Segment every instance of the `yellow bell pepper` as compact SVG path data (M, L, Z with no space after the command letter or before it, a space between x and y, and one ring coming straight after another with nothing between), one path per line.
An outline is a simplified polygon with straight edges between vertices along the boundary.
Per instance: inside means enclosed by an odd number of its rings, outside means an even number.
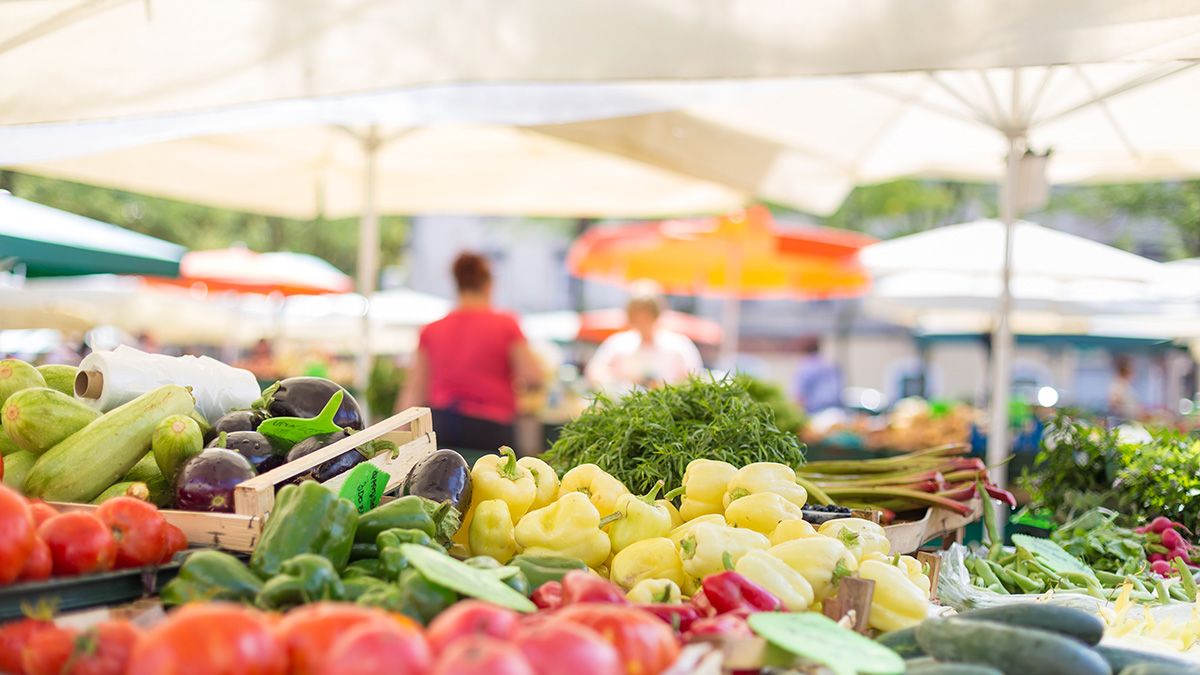
M803 514L800 508L775 493L765 492L748 495L731 502L725 511L725 520L729 526L751 529L765 535L771 534L781 522L792 520L802 520Z
M615 555L610 566L610 580L628 591L645 579L667 579L680 586L684 586L685 578L679 554L672 542L663 536L639 541L629 546Z
M507 503L499 499L481 501L476 507L469 531L469 546L473 555L486 555L494 558L501 563L506 563L516 554L517 546L514 536L514 526Z
M783 464L768 462L759 462L747 465L738 470L728 483L723 496L723 506L727 509L734 500L757 493L768 492L777 494L798 507L803 507L807 499L807 491L796 482L795 470Z
M681 604L682 600L681 588L675 582L668 579L644 579L635 585L626 593L626 597L631 603L639 605L646 604Z
M723 515L715 514L707 514L685 522L672 530L668 536L675 544L678 547L681 540L683 539L696 527L703 524L711 524L725 527L726 523Z
M840 518L825 522L817 530L819 534L837 539L843 543L858 560L862 560L867 554L876 553L886 556L890 553L891 545L882 527L874 522L860 518Z
M918 587L907 578L904 571L893 565L876 560L867 560L859 567L858 574L860 578L873 580L875 584L868 621L869 627L885 632L903 629L919 624L926 618L928 607L928 599Z
M536 548L545 551L551 551L556 555L580 559L593 568L603 564L608 559L611 549L608 537L600 528L600 514L585 494L570 491L550 505L531 511L520 518L515 527L515 540L522 549Z
M557 499L559 488L559 479L553 468L544 461L536 457L523 457L516 461L518 465L528 470L534 479L535 487L535 496L529 510L540 508L548 505Z
M722 499L729 482L738 470L727 462L704 459L694 459L687 465L682 481L683 485L678 489L682 491L680 514L684 521L689 521L708 514L721 514L724 510ZM669 499L674 493L668 495Z
M926 565L912 556L902 555L887 556L877 553L868 553L860 561L860 567L863 562L870 560L887 563L899 568L912 583L921 589L928 600L931 590L931 581L926 571Z
M726 570L726 554L728 554L730 564L735 565L744 554L751 550L766 550L771 545L766 536L752 530L712 524L702 524L694 527L679 543L680 556L684 571L690 580L697 582L712 574Z
M797 612L807 610L814 602L814 592L812 586L804 576L767 551L761 550L753 550L744 554L735 564L735 571L759 585L780 599L784 608L789 611Z
M816 530L809 522L802 520L785 520L780 522L776 528L768 535L770 541L773 546L778 545L796 539L818 536Z
M786 542L770 548L769 552L805 577L813 589L815 600L822 601L834 593L837 580L852 573L857 567L857 561L841 542L830 537L817 536Z
M472 496L471 505L463 516L461 525L453 540L465 547L469 547L470 524L477 504L492 499L501 499L508 504L510 513L514 522L518 521L530 508L535 498L536 488L533 477L529 470L519 465L513 449L503 446L498 455L485 455L477 460L471 470L472 488Z
M682 525L684 521L679 511L671 501L666 499L658 499L655 503L660 506L664 507L667 510L671 520L671 528L674 529Z
M571 492L579 492L587 496L600 513L601 517L608 516L616 511L618 498L630 493L624 484L595 465L590 463L577 466L567 471L562 478L559 488L559 499Z
M614 553L618 553L635 542L647 539L667 536L672 530L670 512L655 501L655 496L662 488L663 482L659 480L649 494L642 496L626 494L618 498L613 522L606 527Z

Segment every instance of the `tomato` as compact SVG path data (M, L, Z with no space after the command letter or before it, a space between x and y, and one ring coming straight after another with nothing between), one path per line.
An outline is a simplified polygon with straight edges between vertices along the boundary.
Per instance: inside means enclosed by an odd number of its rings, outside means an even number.
M39 499L31 499L27 501L34 520L35 527L40 527L41 524L53 516L58 515L58 511L45 502Z
M311 675L317 671L336 639L348 628L364 622L380 622L398 627L402 630L416 632L420 630L414 622L402 616L389 614L380 610L346 603L322 602L304 606L291 611L276 625L276 632L286 650L291 666L291 675Z
M439 653L456 640L469 635L482 634L504 640L512 638L516 632L520 617L516 612L485 602L476 600L467 600L455 604L435 618L428 627L427 635L431 647Z
M11 583L18 578L25 565L25 561L35 544L35 527L32 515L23 497L15 491L0 484L0 585Z
M131 497L118 497L106 501L97 509L96 516L110 529L117 544L116 568L137 567L156 564L162 559L166 545L166 522L155 506L147 502Z
M171 561L178 552L185 550L188 546L188 542L186 534L178 527L171 523L167 522L164 529L165 535L165 543L163 556L159 561L160 564L165 564Z
M515 642L537 675L621 675L623 671L621 661L616 649L593 630L582 625L566 622L543 624L522 630Z
M53 563L53 570L56 575L76 575L112 570L116 555L117 544L107 526L92 514L83 512L69 512L56 515L43 523L38 530L39 535L49 547Z
M31 637L22 651L22 664L25 675L66 675L66 666L74 651L78 630L55 626L49 629L41 631Z
M429 646L424 637L415 626L409 627L390 621L367 621L358 624L338 635L316 672L320 675L363 675L369 673L389 673L393 675L425 675L430 670L433 660Z
M206 603L186 606L168 616L167 620L143 635L131 654L125 675L284 675L287 671L287 659L285 651L260 612L226 603Z
M20 581L38 581L48 579L52 572L52 560L49 546L39 537L35 537L35 545L26 559L24 567L19 577Z
M478 675L483 672L492 675L537 675L519 650L512 644L481 634L467 636L454 642L439 656L431 675Z
M41 632L56 628L52 622L44 619L26 618L0 626L0 672L16 675L23 675L22 654L23 649L34 636Z
M556 618L580 624L592 629L616 648L625 672L631 675L652 675L662 672L674 662L678 655L680 647L670 626L651 614L635 608L608 604L590 603L566 607L556 613Z
M23 654L23 664L28 675L123 675L139 634L138 630L126 621L108 621L81 633L74 629L60 628L41 632L31 639Z

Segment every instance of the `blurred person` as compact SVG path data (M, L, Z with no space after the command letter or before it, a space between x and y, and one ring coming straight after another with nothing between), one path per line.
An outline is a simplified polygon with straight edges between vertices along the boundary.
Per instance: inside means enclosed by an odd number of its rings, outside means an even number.
M481 255L464 252L457 257L452 268L458 292L457 306L445 317L425 327L420 334L418 349L408 373L398 409L426 405L432 408L434 428L442 445L455 449L494 452L501 446L515 446L513 425L517 412L517 390L533 389L540 385L543 376L539 363L530 348L516 318L511 314L495 310L491 305L492 275L489 262Z
M1108 403L1109 411L1112 416L1126 420L1135 420L1139 418L1142 412L1133 387L1134 372L1132 360L1128 355L1118 355L1114 358L1115 376L1108 392Z
M254 373L259 382L274 382L277 374L276 361L272 345L267 339L263 338L258 340L250 350L245 359L238 366Z
M643 284L635 286L633 295L626 307L629 329L612 335L603 341L585 368L585 376L594 387L610 395L622 395L638 387L649 388L681 382L704 368L699 350L687 336L664 329L657 324L666 304L655 287Z
M796 400L808 414L815 414L827 409L840 408L842 404L842 378L838 367L821 354L819 338L811 337L804 340L801 348L802 356L795 375L793 386L793 394Z

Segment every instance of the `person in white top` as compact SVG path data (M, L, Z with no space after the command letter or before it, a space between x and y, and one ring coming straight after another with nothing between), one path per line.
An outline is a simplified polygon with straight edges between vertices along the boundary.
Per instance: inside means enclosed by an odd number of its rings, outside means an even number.
M638 387L651 388L683 381L691 374L702 371L704 366L698 349L688 337L659 327L658 322L665 303L657 293L642 291L633 296L626 307L630 329L610 336L601 344L585 369L585 375L593 386L606 394L620 396Z

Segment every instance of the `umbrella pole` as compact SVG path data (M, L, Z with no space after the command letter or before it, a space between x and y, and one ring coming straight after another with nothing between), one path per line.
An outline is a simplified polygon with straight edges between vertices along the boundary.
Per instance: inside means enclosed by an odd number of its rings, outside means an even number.
M372 349L369 311L371 294L374 292L379 265L380 234L377 207L377 153L381 143L377 128L372 126L362 139L365 159L364 174L363 212L361 216L357 262L357 284L359 293L366 299L366 306L360 320L360 342L356 358L355 387L360 396L365 397L370 376Z
M1001 219L1004 225L1004 262L1001 272L1001 290L996 312L996 322L993 334L991 356L991 377L990 418L986 459L994 482L1001 487L1007 486L1007 466L1005 462L1011 451L1009 433L1008 404L1011 386L1011 370L1014 342L1010 323L1011 301L1011 274L1013 251L1013 243L1017 206L1017 176L1024 139L1023 135L1011 135L1009 139L1009 148L1005 180L1001 192Z
M723 304L722 313L722 338L717 367L731 371L735 370L739 344L740 310L740 299L735 295L729 295Z

